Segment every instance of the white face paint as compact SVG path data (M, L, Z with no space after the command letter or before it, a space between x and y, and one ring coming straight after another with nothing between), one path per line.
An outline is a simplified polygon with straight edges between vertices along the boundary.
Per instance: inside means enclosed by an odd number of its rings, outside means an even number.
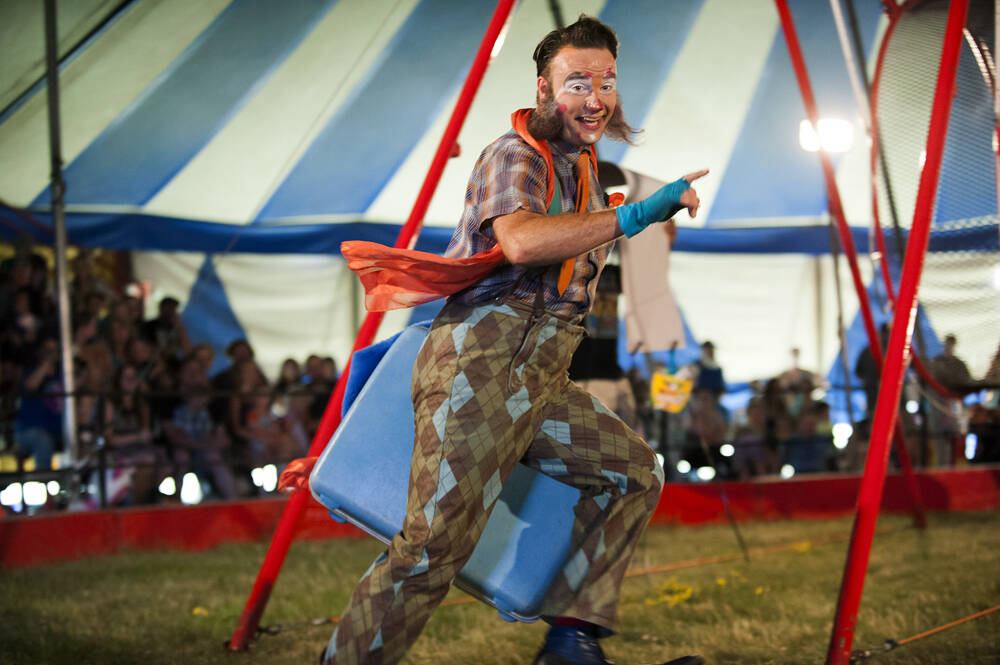
M564 47L554 56L549 65L551 88L543 76L538 79L539 94L544 98L553 98L563 125L562 138L576 145L583 146L594 144L601 138L616 107L616 62L608 49Z

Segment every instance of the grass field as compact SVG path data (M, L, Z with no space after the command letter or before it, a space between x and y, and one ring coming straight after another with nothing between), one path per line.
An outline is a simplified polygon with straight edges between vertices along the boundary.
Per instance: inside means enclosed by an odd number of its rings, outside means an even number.
M222 647L231 634L266 550L263 544L225 546L205 553L138 553L43 567L0 572L0 663L7 665L109 664L113 663L262 665L314 662L333 629L329 619L340 611L357 579L381 548L372 540L338 540L294 543L263 618L263 626L283 626L279 633L260 635L249 653L231 654ZM753 559L744 563L729 526L649 528L637 553L621 599L619 635L603 642L609 658L622 665L657 662L696 651L713 664L818 663L824 662L851 526L850 519L821 521L754 522L741 525ZM880 518L853 645L855 649L880 647L886 637L899 641L1000 604L1000 512L932 514L927 531L914 530L905 516ZM437 610L405 662L409 664L530 664L546 626L502 622L494 611L454 590L446 604ZM867 659L875 664L995 664L1000 662L1000 611ZM726 560L694 565L694 561L715 556Z

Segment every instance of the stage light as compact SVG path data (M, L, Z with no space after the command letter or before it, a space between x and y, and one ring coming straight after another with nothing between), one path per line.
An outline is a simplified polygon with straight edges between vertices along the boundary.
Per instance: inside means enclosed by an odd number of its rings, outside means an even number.
M974 433L968 433L965 438L965 458L968 460L972 460L975 458L978 444L978 436Z
M916 414L919 410L919 405L917 401L913 400L908 400L905 405L906 411L911 414Z
M172 476L167 476L160 484L157 491L166 496L173 496L177 493L176 482Z
M844 449L848 444L850 438L853 432L853 427L848 423L837 423L832 426L832 431L834 439L834 446L838 449Z
M719 450L720 454L724 457L732 457L735 452L735 447L731 444L727 443L720 446Z
M11 507L21 504L23 499L22 487L20 483L12 483L0 492L0 504Z
M690 472L692 467L690 463L686 460L683 459L678 462L676 467L678 472L682 474L686 474Z
M194 473L188 472L183 476L180 493L180 497L182 504L191 505L199 503L203 498L203 494L200 482Z
M853 126L848 121L834 118L823 118L818 121L819 136L815 131L811 122L807 119L801 120L799 130L799 144L805 151L815 152L821 148L831 153L843 153L849 151L853 142Z
M252 469L250 474L253 484L257 487L262 487L263 483L264 474L264 470L259 467Z
M793 477L795 473L794 467L790 464L784 464L780 470L780 474L781 478L785 479L789 479Z
M704 466L698 468L696 474L699 479L704 481L708 481L712 480L716 476L716 472L714 468L710 466Z
M59 483L55 480L51 480L46 485L49 496L55 496L59 494L61 488Z
M45 504L47 499L47 492L45 484L37 481L30 481L23 484L22 492L25 505L30 506L40 506Z
M261 488L266 492L273 492L277 487L278 478L277 469L274 464L269 464L262 468L262 479Z

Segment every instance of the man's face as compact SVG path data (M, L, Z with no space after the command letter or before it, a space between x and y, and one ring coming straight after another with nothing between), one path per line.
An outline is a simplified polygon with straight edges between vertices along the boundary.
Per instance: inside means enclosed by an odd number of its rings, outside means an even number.
M549 63L549 78L539 77L537 82L540 99L554 101L557 113L562 121L562 138L575 145L586 146L596 143L602 136L613 113L617 102L616 91L616 67L615 60L608 49L563 47Z

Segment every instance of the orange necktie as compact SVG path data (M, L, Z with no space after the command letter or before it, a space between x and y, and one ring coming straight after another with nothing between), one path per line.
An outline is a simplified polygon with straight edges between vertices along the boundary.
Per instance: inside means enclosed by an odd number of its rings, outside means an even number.
M576 212L585 212L589 201L590 189L590 170L591 156L589 151L585 151L580 154L576 163L576 173L578 181L576 204L575 208ZM577 257L571 257L564 261L561 267L557 283L558 292L561 296L571 281Z

